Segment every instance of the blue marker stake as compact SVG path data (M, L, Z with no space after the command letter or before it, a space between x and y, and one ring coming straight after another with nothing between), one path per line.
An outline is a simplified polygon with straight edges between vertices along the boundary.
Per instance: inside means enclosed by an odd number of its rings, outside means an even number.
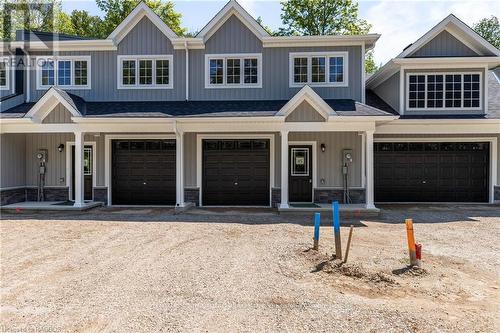
M333 224L334 228L335 248L336 253L335 254L336 259L342 260L341 240L340 229L339 203L337 201L333 202L332 202Z
M314 244L313 248L314 250L318 250L319 246L320 226L321 217L320 213L315 213L314 220Z

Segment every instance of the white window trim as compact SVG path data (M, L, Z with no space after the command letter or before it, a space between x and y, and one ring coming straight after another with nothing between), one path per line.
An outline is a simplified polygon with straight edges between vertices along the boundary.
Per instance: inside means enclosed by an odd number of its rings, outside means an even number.
M481 111L483 107L484 86L483 79L483 71L471 71L463 72L406 72L406 78L405 83L406 87L405 91L406 95L405 100L406 111L410 112L415 111L461 111L466 110L477 111ZM445 100L446 102L445 94L446 90L445 85L445 81L443 78L443 107L437 108L439 107L432 108L427 106L427 79L428 75L443 75L443 77L446 75L462 75L461 86L461 101L463 106L464 96L464 83L463 76L469 74L479 75L480 85L479 93L480 93L479 103L479 107L445 107ZM425 81L424 102L425 108L409 108L409 77L413 75L425 75Z
M173 55L119 55L117 58L117 89L140 89L144 90L153 89L173 89L174 78ZM122 79L122 65L124 60L135 61L136 65L135 84L133 85L124 85ZM139 60L152 60L152 81L154 83L150 85L146 84L139 84ZM169 60L169 84L156 84L156 60Z
M336 51L334 52L295 52L289 53L289 87L293 88L302 87L305 85L316 87L349 87L348 59L349 59L347 51ZM319 82L312 82L312 62L311 57L326 57L326 82L321 83ZM329 63L329 57L343 57L343 82L329 82L330 78ZM302 83L298 83L294 82L294 58L308 58L308 67L307 72L308 78L307 82Z
M262 88L262 53L243 53L239 54L205 54L205 88L207 89L248 88ZM228 84L227 81L227 68L226 70L227 59L240 59L240 84ZM210 84L210 60L214 59L223 59L223 84ZM249 83L244 84L244 59L257 59L257 84Z
M310 175L309 164L310 159L311 149L307 147L293 147L295 148L291 148L290 161L291 170L290 175L293 177L307 177ZM298 151L302 151L307 152L307 157L305 165L306 165L306 173L300 174L296 173L294 169L295 162L294 159L295 155L293 154Z
M91 56L37 56L36 59L36 90L46 90L53 86L61 88L67 90L87 90L91 89ZM58 62L61 61L71 61L71 85L58 85ZM87 61L87 85L75 85L74 64L75 61ZM54 61L54 85L42 85L42 70L41 63L45 60L49 60Z
M12 61L13 57L12 57L6 56L8 57L0 57L0 62L4 62L6 67L5 66L6 76L6 85L2 86L0 86L0 90L11 90L11 77L14 78L13 72ZM12 84L12 92L14 92L14 84Z

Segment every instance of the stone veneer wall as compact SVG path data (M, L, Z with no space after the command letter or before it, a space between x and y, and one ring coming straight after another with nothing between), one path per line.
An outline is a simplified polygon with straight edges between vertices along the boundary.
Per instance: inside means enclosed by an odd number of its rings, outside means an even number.
M199 188L185 188L184 191L184 201L187 203L193 203L196 205L194 206L199 206Z
M107 188L105 187L101 187L97 188L93 188L93 200L97 202L102 202L105 204L103 205L107 205L107 201L108 197Z
M494 200L496 201L500 201L500 186L495 186L494 189Z
M69 201L69 189L66 187L47 187L44 189L45 201ZM26 188L26 201L37 201L37 192L38 194L37 188Z
M314 191L314 202L316 203L329 204L334 201L337 201L342 204L344 203L343 198L343 189L329 189L315 188ZM350 196L352 204L360 204L365 203L365 189L350 189Z
M274 208L278 208L279 205L281 201L281 189L279 188L272 188L271 199L271 206Z
M14 189L0 190L0 205L6 205L20 202L24 202L26 199L26 189L24 188L18 188Z

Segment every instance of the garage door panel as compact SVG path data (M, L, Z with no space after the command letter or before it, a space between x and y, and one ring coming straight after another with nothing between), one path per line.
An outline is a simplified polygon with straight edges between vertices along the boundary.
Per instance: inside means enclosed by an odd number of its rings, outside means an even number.
M269 140L203 140L203 178L202 201L204 205L269 205Z
M176 170L175 165L175 140L113 140L112 153L113 158L112 165L112 204L149 205L175 205L175 174Z
M434 201L449 202L473 201L478 202L488 201L489 167L489 143L483 143L389 143L375 143L375 200L379 202L400 201L430 202ZM403 154L395 149L406 150Z

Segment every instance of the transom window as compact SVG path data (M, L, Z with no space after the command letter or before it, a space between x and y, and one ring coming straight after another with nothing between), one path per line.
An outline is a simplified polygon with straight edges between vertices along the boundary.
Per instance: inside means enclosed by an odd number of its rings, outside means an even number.
M206 55L206 67L205 88L262 88L261 75L262 59L261 54L229 54L227 55Z
M48 58L44 57L36 57L37 73L37 89L46 89L52 86L58 86L67 89L90 89L90 72L91 56L71 56L67 57L52 57Z
M417 74L407 74L407 109L412 110L440 109L444 110L463 109L481 109L481 73L417 73Z
M169 89L173 88L173 79L171 71L172 66L173 56L169 55L161 56L148 56L118 56L118 71L119 75L118 88L121 89Z
M347 64L348 52L337 52L325 53L313 52L311 53L290 53L290 87L299 87L307 84L315 86L348 86L347 75Z

